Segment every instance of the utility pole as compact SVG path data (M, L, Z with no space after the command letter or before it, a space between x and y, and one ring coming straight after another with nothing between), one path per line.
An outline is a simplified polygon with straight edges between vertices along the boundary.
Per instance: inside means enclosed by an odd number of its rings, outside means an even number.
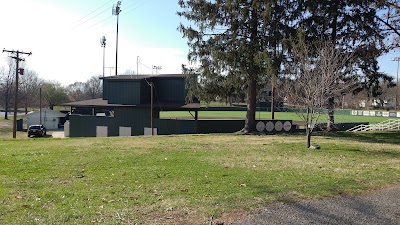
M398 93L399 87L398 89L399 84L398 79L399 71L399 67L400 57L396 57L391 61L397 61L397 70L396 83L396 87L395 102L395 109L397 112L398 98Z
M116 5L113 6L112 14L117 16L117 21L116 38L116 55L115 76L117 76L118 60L118 29L119 19L119 15L121 11L120 7L121 3L121 1L118 1Z
M24 55L28 55L28 56L32 54L31 52L27 53L27 52L20 51L8 50L3 49L3 53L6 52L14 54L16 54L17 55L13 56L10 57L16 60L16 76L15 81L16 79L15 90L14 108L13 127L13 138L16 138L17 113L18 105L17 107L18 100L18 96L19 74L23 75L23 70L20 71L19 68L19 63L20 61L24 61L24 59L20 58L20 54Z

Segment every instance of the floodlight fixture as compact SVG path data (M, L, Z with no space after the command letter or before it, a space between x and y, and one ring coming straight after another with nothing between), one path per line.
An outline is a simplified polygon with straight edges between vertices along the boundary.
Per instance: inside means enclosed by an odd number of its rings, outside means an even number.
M106 45L106 40L105 36L102 36L102 38L100 38L101 47L104 47L105 49Z

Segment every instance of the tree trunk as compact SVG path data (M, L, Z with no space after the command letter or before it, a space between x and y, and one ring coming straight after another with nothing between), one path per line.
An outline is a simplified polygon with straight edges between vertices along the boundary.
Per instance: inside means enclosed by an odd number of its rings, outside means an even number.
M333 131L334 127L334 98L333 96L328 99L328 107L327 105L328 114L327 131ZM333 45L336 46L337 32L338 14L338 9L336 4L333 15L332 28L332 34L331 36Z
M271 119L274 120L275 118L275 107L274 109L275 103L275 79L276 78L272 77L271 82Z
M28 100L29 99L25 98L25 114L28 114Z
M309 128L306 128L307 132L306 130L307 136L307 148L310 148L311 144L311 133Z
M311 131L312 122L311 124L312 120L310 123L310 108L307 108L306 122L305 126L307 139L307 148L310 148L311 144L311 132L312 130Z
M245 126L243 130L246 133L252 133L254 130L255 132L255 121L256 115L255 117L256 111L256 95L257 91L256 82L254 78L255 77L251 77L249 83L247 93L248 98L247 101L247 112L246 117Z
M333 131L334 129L334 97L330 97L328 100L328 107L327 105L328 114L327 131Z
M5 106L5 115L4 119L7 120L8 120L8 115L9 103L7 98L6 97Z

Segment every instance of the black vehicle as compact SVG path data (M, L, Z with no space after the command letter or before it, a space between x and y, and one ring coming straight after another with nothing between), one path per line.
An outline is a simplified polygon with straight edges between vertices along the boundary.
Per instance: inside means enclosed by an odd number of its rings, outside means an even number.
M46 128L42 125L31 125L30 127L29 125L28 132L28 137L33 136L40 136L42 137L46 135Z

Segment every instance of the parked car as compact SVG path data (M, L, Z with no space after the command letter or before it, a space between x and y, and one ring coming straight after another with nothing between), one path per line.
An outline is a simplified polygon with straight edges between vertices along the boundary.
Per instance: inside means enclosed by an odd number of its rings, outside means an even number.
M28 137L33 136L42 136L42 137L46 135L46 128L42 125L33 125L29 126L27 133L28 131Z

